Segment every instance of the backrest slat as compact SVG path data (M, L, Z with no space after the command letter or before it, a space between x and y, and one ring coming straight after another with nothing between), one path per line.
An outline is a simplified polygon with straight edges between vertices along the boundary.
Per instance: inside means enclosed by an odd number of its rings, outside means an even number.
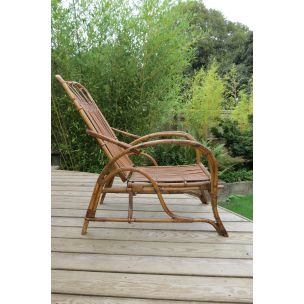
M115 134L108 123L93 99L90 94L85 87L80 84L76 82L68 81L64 81L61 76L57 75L56 77L63 86L66 91L73 101L77 109L80 113L85 122L90 130L111 138L117 140ZM112 143L98 139L97 141L109 159L110 160L117 155L124 151L124 149ZM133 163L129 156L125 155L116 162L115 165L116 168L120 168L133 166ZM120 172L120 177L124 182L127 178L128 172Z

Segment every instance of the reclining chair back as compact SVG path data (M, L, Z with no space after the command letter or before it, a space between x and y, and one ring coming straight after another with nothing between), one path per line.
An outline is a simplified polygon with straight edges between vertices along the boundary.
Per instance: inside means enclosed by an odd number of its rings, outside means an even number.
M61 83L65 90L73 101L76 108L79 112L88 127L88 129L92 131L111 138L117 141L117 138L114 133L110 126L101 112L93 99L85 87L80 84L76 82L68 81L63 80L60 75L56 75L57 80ZM110 160L117 155L121 153L124 149L119 146L107 141L103 141L102 139L96 139L103 150L109 159ZM133 163L127 154L118 160L115 164L116 168L128 167L133 166ZM120 176L122 181L126 181L128 172L120 172Z

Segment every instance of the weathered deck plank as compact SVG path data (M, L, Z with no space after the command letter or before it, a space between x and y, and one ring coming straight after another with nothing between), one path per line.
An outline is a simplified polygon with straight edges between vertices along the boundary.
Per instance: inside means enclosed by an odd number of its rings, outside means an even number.
M77 217L84 218L87 211L79 209L60 209L52 208L52 216L57 217ZM169 216L163 212L134 211L133 215L135 217L158 218L166 218ZM103 210L97 209L96 216L115 217L127 217L127 211L107 210ZM177 216L178 215L193 217L200 217L210 219L214 219L213 213L209 212L194 213L186 212L176 212ZM227 221L233 221L240 222L247 221L243 218L241 218L235 214L229 212L223 213L220 212L221 219L226 222Z
M116 272L156 274L185 275L212 276L237 277L252 277L252 261L244 259L193 258L185 257L151 256L140 256L94 254L65 253L59 252L53 252L52 257L52 265L53 269L70 270L80 270L110 272Z
M114 297L94 296L83 296L79 295L59 294L52 294L52 304L176 304L176 300L165 300L149 299L127 298ZM185 301L178 301L178 304L236 304L231 302L227 303L225 302L219 302Z
M109 228L132 229L149 229L166 230L205 231L214 231L214 228L210 225L206 223L150 223L134 223L130 224L126 223L110 222L92 222L88 227ZM67 217L52 217L52 226L61 226L82 227L83 223L83 218ZM230 231L237 232L252 232L253 228L252 222L246 222L248 221L240 222L228 222L224 221L226 229L230 232Z
M68 252L91 253L116 254L132 255L136 253L138 255L165 256L196 257L235 258L245 259L248 258L252 258L252 245L236 244L213 244L210 246L205 243L171 243L167 242L164 247L164 242L136 241L101 240L85 239L52 238L52 250L55 251Z
M80 227L68 227L52 226L52 236L59 238L76 238L104 240L109 239L114 240L137 241L143 241L172 242L191 243L195 242L202 243L235 244L252 244L252 233L234 232L231 231L228 238L224 238L213 232L189 231L185 231L141 229L122 229L117 228L115 229L107 228L99 229L91 226L86 235L81 235L80 232L81 231Z
M89 173L52 170L52 293L52 304L63 304L172 304L177 302L181 304L200 303L252 303L252 222L228 211L220 208L220 214L229 233L229 238L224 238L218 235L211 226L205 223L109 223L95 222L90 224L87 235L83 236L80 233L84 215L93 187L98 175ZM200 201L190 196L176 194L165 196L171 208L178 213L191 216L212 218L210 205L202 205ZM125 216L127 208L127 194L108 194L103 205L98 207L100 216ZM135 199L135 216L160 217L161 208L156 197L151 195L137 195Z
M101 272L54 270L52 272L52 288L55 293L62 293L105 296L120 297L126 297L158 299L183 300L193 301L197 300L214 301L225 301L229 298L231 302L236 301L243 303L251 303L252 295L251 289L252 279L246 278L232 278L195 276L183 276L140 274Z

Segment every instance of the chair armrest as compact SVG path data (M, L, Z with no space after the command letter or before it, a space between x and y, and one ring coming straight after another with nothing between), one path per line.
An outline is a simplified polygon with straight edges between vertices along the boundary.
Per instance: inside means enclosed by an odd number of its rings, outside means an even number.
M110 142L119 146L125 149L127 149L131 147L131 145L114 139L103 135L95 132L88 129L86 131L88 135L89 135L97 139L99 139Z
M182 131L161 131L163 132L159 132L148 134L137 139L131 142L130 145L134 146L135 145L139 144L139 143L147 141L148 139L160 137L180 137L185 138L190 141L197 142L195 138L192 135ZM196 152L196 161L201 167L206 174L209 175L209 172L201 162L201 155L198 149L194 148Z
M181 137L185 138L189 140L196 141L196 139L191 135L185 132L179 131L161 131L163 132L159 132L148 134L138 138L130 143L132 146L145 141L152 138L161 137L175 137L173 136Z
M88 135L89 135L97 139L102 139L102 140L110 142L119 146L125 149L132 147L131 145L111 138L87 129L86 131ZM156 161L152 156L147 153L142 152L136 149L132 152L136 155L142 155L144 156L151 161L154 166L156 166L158 165Z
M137 139L141 137L139 136L134 134L121 130L111 127L112 130L116 132L132 138Z

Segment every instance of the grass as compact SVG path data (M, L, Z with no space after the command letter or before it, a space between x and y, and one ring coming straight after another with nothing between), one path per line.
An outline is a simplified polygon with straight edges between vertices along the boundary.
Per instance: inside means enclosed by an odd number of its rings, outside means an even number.
M223 207L241 215L252 220L253 220L253 195L245 195L247 196L239 195L230 195L224 203L220 203L219 205Z

